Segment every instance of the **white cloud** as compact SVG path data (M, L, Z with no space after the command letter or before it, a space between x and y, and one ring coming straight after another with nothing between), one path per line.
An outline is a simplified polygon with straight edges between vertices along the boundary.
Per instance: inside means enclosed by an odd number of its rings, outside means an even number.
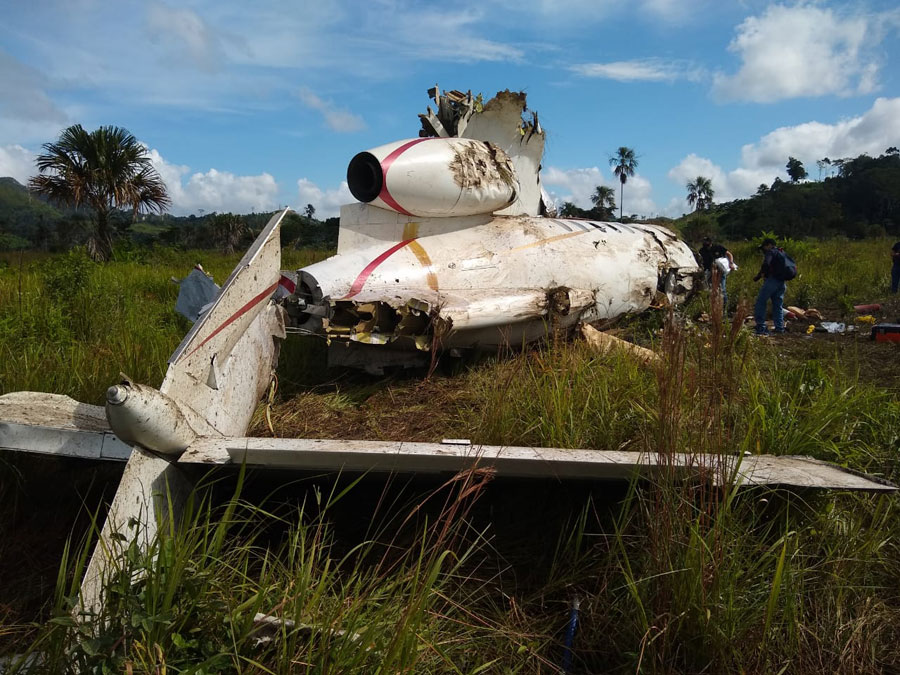
M788 156L795 156L808 164L826 156L833 158L855 156L864 153L878 156L888 147L900 144L900 97L894 98L878 98L870 109L862 115L830 124L811 122L791 127L782 127L762 137L758 143L742 147L742 163L749 168L779 166L783 169Z
M753 194L761 183L770 184L776 176L786 180L786 161L792 156L802 160L811 178L818 178L817 160L827 157L833 159L856 156L864 153L875 156L880 155L890 146L900 146L900 98L880 98L862 115L830 124L812 122L777 129L763 136L758 142L745 145L741 151L741 165L734 170L726 171L708 159L691 153L669 171L668 177L683 185L701 175L712 179L717 201L727 201Z
M0 98L0 143L23 143L42 142L57 136L61 128L67 125L70 116L51 99L49 92L52 84L50 79L38 70L21 62L4 51L0 47L0 80L4 93Z
M0 49L0 79L3 83L4 95L0 100L0 116L8 118L33 122L49 122L63 125L67 120L65 113L51 100L46 91L50 80L37 70L22 63Z
M521 62L524 56L523 50L517 47L478 36L478 28L485 18L483 10L465 9L451 11L430 9L420 10L413 7L398 9L396 14L388 18L386 35L390 36L392 50L401 49L417 59L472 63L481 61L498 62L506 61Z
M668 208L672 209L672 215L679 215L691 209L686 200L686 184L700 176L711 179L715 194L714 201L724 202L753 194L761 183L769 184L778 173L782 173L788 156L781 163L781 171L773 167L765 167L751 168L743 167L727 172L707 158L691 153L668 172L668 177L684 188L685 198L674 198Z
M298 191L298 211L302 211L306 204L311 204L315 207L317 216L324 218L337 216L342 205L356 202L350 191L346 181L342 181L337 188L323 190L314 183L306 178L302 178L297 181Z
M613 185L609 180L598 167L580 168L565 170L550 166L541 171L541 181L554 201L559 205L568 201L581 208L587 209L593 207L590 198L597 186L602 185Z
M20 183L25 184L29 178L37 173L34 162L35 158L34 153L19 145L8 145L6 146L0 146L0 177L11 177L16 179Z
M579 26L584 20L601 20L612 14L629 12L636 9L636 14L667 23L678 23L702 13L703 7L710 4L709 0L640 0L625 3L615 0L507 0L504 5L511 11L538 13L544 16L547 20L557 22L571 22Z
M703 77L700 69L683 61L670 61L654 58L632 60L603 63L593 63L577 64L570 67L571 70L586 77L611 79L622 82L643 81L673 81L679 79L686 79L695 81Z
M152 163L167 186L172 202L171 211L178 216L199 211L247 213L254 211L264 212L278 209L278 186L273 176L267 173L251 176L241 176L212 168L208 171L191 173L187 166L168 163L157 150L151 149L149 153Z
M310 90L304 87L298 93L300 100L308 107L321 113L327 125L336 132L345 133L360 131L366 128L366 124L361 117L341 108L337 107L330 101L325 101Z
M147 26L151 39L161 44L170 52L171 60L180 65L186 61L193 64L196 68L210 73L220 71L223 67L225 59L225 49L220 35L194 11L186 8L174 8L162 2L153 2L147 6Z
M620 201L620 183L614 176L606 177L598 167L578 168L565 170L554 167L548 167L541 172L541 181L558 207L568 200L581 208L587 209L592 207L591 196L598 185L605 185L615 189L617 209ZM649 217L658 214L658 209L652 198L652 186L649 180L639 174L628 179L624 189L624 215L636 214Z
M739 55L742 63L738 72L732 75L718 73L714 79L713 92L722 99L770 102L789 98L835 94L842 96L868 93L876 89L879 61L872 51L883 39L879 18L862 14L844 15L832 9L808 2L789 7L777 4L769 6L761 16L748 17L737 28L737 34L729 46L729 50Z

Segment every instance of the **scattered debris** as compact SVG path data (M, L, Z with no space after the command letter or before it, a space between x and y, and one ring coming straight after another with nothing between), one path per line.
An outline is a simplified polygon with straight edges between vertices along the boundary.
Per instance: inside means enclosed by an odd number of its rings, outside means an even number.
M881 311L881 304L874 303L876 304L865 304L855 305L854 310L859 314Z
M293 619L283 619L257 612L253 619L254 627L253 631L254 643L256 647L267 645L283 634L292 634L296 632L308 638L317 635L327 635L333 637L342 637L346 636L355 643L361 640L362 636L357 632L350 633L341 629L333 629L305 624L297 624ZM373 647L369 645L364 649L369 650Z
M605 354L614 349L621 349L629 353L644 363L662 363L662 358L652 350L647 349L600 331L587 324L580 325L582 335L589 345L601 354Z
M877 342L900 342L900 324L896 323L890 324L886 323L884 324L877 324L872 327L871 339Z
M811 307L810 309L805 310L806 318L814 320L822 321L824 318L820 311Z
M199 317L211 304L219 293L220 288L214 281L211 275L207 274L201 265L197 263L188 276L181 280L172 279L173 282L179 284L180 288L175 308L177 312L192 322L196 322Z
M842 322L824 321L819 325L826 332L834 334L846 332L847 328L846 324Z

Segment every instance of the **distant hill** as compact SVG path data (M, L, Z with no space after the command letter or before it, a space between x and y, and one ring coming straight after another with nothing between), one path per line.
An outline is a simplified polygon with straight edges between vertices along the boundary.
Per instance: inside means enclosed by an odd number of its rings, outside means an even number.
M32 194L27 187L10 177L1 177L0 182L0 250L32 247L42 239L47 239L56 228L63 215L60 211L42 199Z
M790 183L777 179L770 185L760 185L755 196L715 205L703 213L688 214L677 220L676 225L688 239L696 239L705 234L732 239L753 238L765 231L792 238L842 236L854 238L900 234L900 152L891 147L885 154L875 158L866 155L833 161L831 165L839 167L838 174L821 181Z
M5 223L13 219L23 221L31 217L59 218L62 213L41 198L32 194L27 187L19 183L16 179L9 177L0 177L0 224Z

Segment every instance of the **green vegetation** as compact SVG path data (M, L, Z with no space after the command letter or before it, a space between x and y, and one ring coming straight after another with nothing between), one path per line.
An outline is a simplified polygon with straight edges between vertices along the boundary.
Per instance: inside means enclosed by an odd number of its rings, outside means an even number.
M895 148L890 148L877 159L866 155L840 160L828 160L828 165L838 169L837 175L813 182L800 182L807 174L801 163L791 157L796 164L788 163L791 183L775 178L771 186L761 185L753 197L712 206L707 218L699 220L692 216L686 216L679 222L687 238L694 239L706 234L732 240L756 237L761 231L773 231L792 238L844 236L856 239L884 235L900 236L900 155Z
M782 248L797 261L800 276L787 284L786 303L806 308L812 307L839 309L848 305L876 302L889 296L890 270L890 249L895 240L883 237L850 242L842 237L819 241L775 237ZM729 301L733 311L740 298L754 300L760 284L752 281L760 266L762 257L757 248L760 239L773 233L764 233L756 241L728 243L728 248L732 251L739 269L728 276Z
M4 651L44 655L21 663L19 672L500 673L560 672L570 603L576 597L581 607L570 672L627 673L871 673L888 671L900 662L900 522L897 497L709 487L705 482L680 482L664 469L653 481L623 487L531 484L524 490L477 471L428 487L320 476L274 491L257 476L222 476L197 488L183 524L165 529L148 552L133 546L108 580L105 612L78 625L70 618L90 540L88 527L75 531L66 551L55 588L34 625L0 615ZM900 375L896 345L874 345L858 339L754 341L740 328L742 307L733 323L679 323L658 312L623 323L620 328L663 354L664 367L643 367L624 354L597 355L580 343L559 342L462 367L453 376L438 370L427 381L318 372L321 344L296 343L285 351L278 395L254 432L290 435L422 439L469 437L477 442L639 450L667 459L673 452L806 454L900 481ZM117 248L112 264L98 266L83 255L4 254L0 272L0 391L41 388L96 402L119 371L158 385L166 358L186 329L171 309L177 288L169 281L200 261L221 281L237 259L207 252ZM788 286L794 302L802 294L825 310L886 296L889 240L784 243L803 275ZM731 297L753 297L754 243L730 246L741 269L728 279ZM26 509L10 480L1 494L0 557L11 554L9 523ZM286 267L307 264L323 252L285 249ZM709 306L702 296L682 311L691 320ZM256 614L280 620L265 627Z
M695 208L696 211L702 211L707 209L712 205L715 192L713 188L711 179L699 175L695 180L687 183L686 188L688 193L687 198L688 203Z
M92 132L86 131L79 123L63 130L56 142L43 144L45 152L36 157L38 173L29 180L29 187L36 193L56 204L73 208L86 207L92 211L94 230L88 241L88 249L93 260L108 261L112 253L111 214L121 209L129 209L135 217L142 212L163 212L171 203L165 184L153 166L147 148L125 129L112 126L102 126Z
M102 404L105 390L123 372L137 381L160 385L168 358L189 328L189 323L173 311L179 287L170 280L183 278L198 262L222 284L243 253L225 256L207 251L121 246L114 249L112 261L103 265L92 262L83 248L56 255L26 252L0 254L0 392L35 390L66 394L85 402ZM286 248L283 252L283 267L296 269L326 257L328 251Z
M181 216L146 214L138 214L115 208L107 214L110 235L119 249L162 244L184 249L242 249L251 243L273 213L233 214L229 213ZM89 244L94 223L90 212L82 208L56 209L42 197L11 178L0 178L0 251L34 250L60 252ZM337 245L338 218L314 219L315 208L308 204L302 216L292 212L285 219L282 226L284 245L296 248L316 248L333 249Z

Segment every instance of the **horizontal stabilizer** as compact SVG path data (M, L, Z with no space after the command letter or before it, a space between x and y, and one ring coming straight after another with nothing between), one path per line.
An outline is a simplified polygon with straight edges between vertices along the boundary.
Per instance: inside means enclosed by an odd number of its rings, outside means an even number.
M103 408L78 402L67 396L34 392L17 392L0 396L0 449L70 457L125 461L131 455L131 447L118 439L109 428Z

